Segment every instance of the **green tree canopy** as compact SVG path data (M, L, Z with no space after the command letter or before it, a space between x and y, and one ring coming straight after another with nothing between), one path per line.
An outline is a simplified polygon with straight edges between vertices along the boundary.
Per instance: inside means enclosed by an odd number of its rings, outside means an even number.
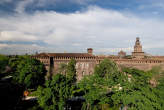
M37 91L38 93L38 102L41 107L45 110L64 110L64 107L66 107L66 102L71 96L71 85L66 81L66 77L64 75L60 74L55 74L57 75L53 76L51 80L46 80L45 87L42 87L40 86Z
M150 74L148 72L140 71L142 70L133 69L125 68L127 69L123 69L123 72L129 76L128 80L125 85L125 83L121 83L122 90L118 91L114 91L114 93L111 98L112 98L115 105L120 105L120 103L123 107L127 107L128 109L129 110L160 110L161 108L160 104L159 103L158 99L155 93L153 92L154 88L152 88L149 82L150 78Z
M81 80L78 85L80 89L80 91L83 91L84 93L84 97L86 100L83 107L85 108L83 109L95 109L95 105L99 105L108 104L111 106L113 105L113 102L111 96L113 92L111 91L118 91L120 88L120 84L126 77L125 75L120 72L116 64L113 62L107 59L104 59L100 64L96 66L95 71L95 73L93 75L84 77L85 78Z
M152 68L149 72L153 73L152 74L151 82L150 82L153 87L155 88L153 89L158 99L159 103L161 107L161 110L164 110L164 91L163 93L164 89L164 72L160 66L156 66Z
M66 109L66 104L67 100L71 98L73 96L73 92L75 88L76 76L76 68L75 70L76 61L74 59L70 59L72 60L67 64L69 65L63 64L61 65L60 69L60 73L55 75L50 78L50 80L46 80L45 86L41 86L37 89L38 97L38 102L40 106L41 107L45 110L64 110L65 107ZM65 72L64 73L64 74L61 73Z
M18 64L23 60L24 60L29 56L12 56L14 57L10 57L9 60L9 65L11 69L11 72L10 73L12 76L15 75L17 68Z
M136 69L124 68L121 71L118 67L115 62L106 59L95 67L94 75L85 76L80 82L75 83L76 79L76 71L75 66L76 62L73 60L67 65L66 74L62 75L63 74L58 74L52 77L52 79L46 81L45 86L38 88L38 92L39 96L38 102L41 107L46 110L63 110L66 105L66 101L72 97L72 93L80 95L85 99L82 109L85 110L101 110L105 108L108 109L118 110L118 109L122 108L129 110L162 110L164 106L164 100L163 102L164 95L163 90L164 92L164 85L163 80L164 82L163 72L159 72L157 68L147 72ZM154 75L159 84L154 87L150 83L150 81ZM161 78L156 77L159 73Z
M67 64L63 63L61 63L59 69L59 73L64 74L62 75L66 75L67 68Z
M16 69L16 70L13 77L14 77L14 80L19 83L24 85L26 89L27 88L37 88L37 86L43 84L45 80L46 69L45 68L43 64L39 61L35 59L29 58L31 57L27 57L25 58L24 58L21 60L16 61L15 64L12 65L17 68Z
M67 66L66 73L67 80L71 81L71 83L75 83L76 81L76 70L75 65L76 67L76 61L73 59L72 58L70 62L69 62Z
M0 73L4 73L8 64L8 58L6 56L2 55L0 55Z
M135 69L125 68L121 70L119 70L115 63L106 59L100 63L95 69L95 73L91 76L87 76L83 79L82 79L78 85L80 89L80 90L77 91L84 91L83 95L86 100L84 104L84 109L95 109L95 105L101 105L108 104L110 109L111 108L116 109L123 107L121 108L126 108L129 110L161 110L161 105L162 101L159 101L159 99L157 95L157 90L155 93L155 88L154 88L150 85L150 81L152 74L152 73L139 70ZM97 107L98 110L101 107ZM161 94L162 96L162 91Z
M158 85L155 89L155 94L157 95L159 103L161 106L161 110L164 110L164 91L163 93L164 89L164 76L162 76L159 80L159 84Z
M101 77L109 77L114 75L119 72L118 67L116 63L108 59L104 59L100 64L95 67L94 73L100 76Z

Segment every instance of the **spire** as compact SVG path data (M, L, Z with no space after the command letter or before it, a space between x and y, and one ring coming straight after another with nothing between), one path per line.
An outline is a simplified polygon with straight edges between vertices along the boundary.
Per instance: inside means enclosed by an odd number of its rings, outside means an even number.
M140 40L138 36L136 39L136 40L134 48L134 52L142 52L142 45L140 44Z
M135 44L136 46L139 45L140 45L140 38L138 37L137 36Z

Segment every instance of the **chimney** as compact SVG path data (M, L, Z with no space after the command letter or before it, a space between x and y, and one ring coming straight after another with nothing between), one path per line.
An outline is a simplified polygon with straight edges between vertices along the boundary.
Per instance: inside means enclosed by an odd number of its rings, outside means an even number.
M87 53L92 55L93 53L93 49L92 48L88 48L87 51Z

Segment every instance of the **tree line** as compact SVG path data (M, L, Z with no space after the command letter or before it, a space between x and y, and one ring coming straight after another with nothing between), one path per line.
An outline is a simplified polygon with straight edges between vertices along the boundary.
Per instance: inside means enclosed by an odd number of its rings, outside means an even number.
M74 110L164 110L164 73L160 67L154 67L148 71L144 71L132 68L119 67L116 63L108 59L104 59L100 64L96 66L92 75L88 75L84 76L82 80L77 81L76 77L76 70L75 66L77 62L73 59L67 64L61 64L59 72L52 76L47 78L49 80L46 80L46 70L44 66L39 60L33 59L28 56L18 56L10 58L2 55L0 57L0 65L1 63L0 72L1 84L6 84L3 80L8 76L12 77L10 81L7 82L7 84L12 84L12 86L7 87L6 91L14 86L20 89L20 94L18 94L16 99L19 99L23 97L21 93L26 90L32 90L31 95L37 97L37 103L32 107L28 107L29 110L65 110L69 109ZM16 109L16 104L11 103L10 109ZM1 93L1 95L5 94L5 92ZM16 101L20 103L20 100Z

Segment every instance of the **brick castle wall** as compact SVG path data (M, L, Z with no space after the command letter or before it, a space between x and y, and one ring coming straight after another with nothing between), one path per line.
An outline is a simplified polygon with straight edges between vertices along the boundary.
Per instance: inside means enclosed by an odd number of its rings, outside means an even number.
M161 67L164 71L164 56L146 56L144 52L142 50L142 45L141 45L139 37L137 37L136 40L134 48L134 50L129 58L127 57L125 52L121 51L118 54L118 56L111 55L109 56L97 56L93 55L93 50L92 48L88 48L87 51L87 53L43 53L32 56L32 57L37 59L41 61L45 66L48 72L49 73L54 74L59 73L59 68L62 63L68 64L68 63L71 59L75 59L77 63L76 62L77 78L79 80L85 75L89 75L94 73L94 69L96 65L106 58L107 58L114 61L115 62L120 66L135 68L146 71L146 70L150 70L153 66L161 66Z

